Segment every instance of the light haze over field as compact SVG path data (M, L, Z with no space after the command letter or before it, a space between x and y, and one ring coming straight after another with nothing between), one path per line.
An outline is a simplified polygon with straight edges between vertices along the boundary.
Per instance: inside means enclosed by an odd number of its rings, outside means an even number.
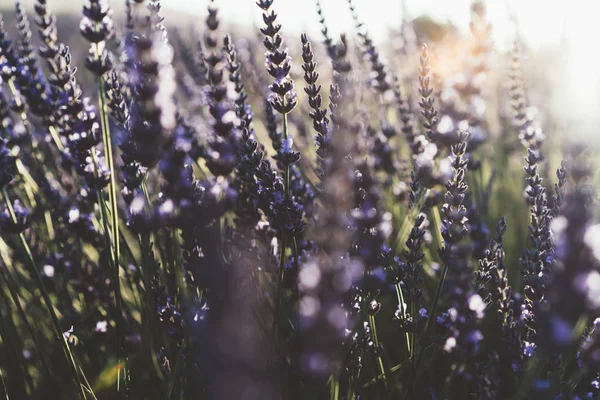
M487 0L488 15L494 27L494 37L498 46L503 47L511 40L514 30L510 15L511 13L518 19L522 35L529 44L535 47L560 43L565 25L568 39L587 34L592 36L600 31L593 23L596 12L600 7L595 0L574 0L570 1L544 0ZM402 0L354 0L355 4L371 34L378 40L385 39L388 27L397 26L402 17ZM404 0L409 18L425 14L442 21L449 20L464 30L468 29L470 0ZM294 32L307 31L317 33L319 28L317 23L314 0L276 0L273 7L279 15L284 29ZM216 0L224 20L230 22L245 24L260 23L260 11L253 0ZM349 32L353 29L346 0L321 0L332 33ZM204 15L208 0L169 0L162 2L164 7L188 13L197 13Z
M522 40L533 50L564 45L560 59L553 59L550 68L559 72L553 79L553 106L557 115L564 115L566 124L578 131L594 131L600 121L600 53L596 50L600 29L597 18L600 13L600 0L487 0L488 16L493 26L493 37L496 47L501 50L509 49L515 36L515 21L517 21ZM379 42L386 40L390 27L397 28L403 17L402 7L403 1L407 12L406 18L412 19L421 15L427 15L441 22L450 21L462 31L468 33L470 16L469 7L471 0L354 0L355 6L372 37ZM302 32L307 32L315 38L321 37L314 0L276 0L273 7L279 16L278 22L282 24L284 34L297 36ZM253 0L215 0L222 23L250 27L262 25L261 12ZM328 25L333 37L342 32L353 33L352 21L346 0L321 0ZM191 17L198 15L197 24L203 23L209 0L162 0L163 8L183 13ZM53 10L60 11L81 9L84 0L47 0ZM108 0L112 7L122 9L125 0ZM188 26L191 22L167 21L168 25ZM21 0L29 10L33 10L33 0ZM10 7L11 0L4 0L1 5Z
M573 46L580 47L591 45L600 34L600 25L596 23L596 18L600 11L600 1L594 0L487 0L488 15L494 27L493 34L497 46L505 49L513 38L514 26L511 20L511 13L519 22L519 28L522 36L529 45L535 47L560 44L563 37ZM378 40L386 39L388 27L397 26L402 18L402 3L406 6L408 19L423 15L428 15L439 21L450 21L464 31L468 29L470 0L353 0L362 18L373 37ZM314 0L276 0L273 8L277 11L284 30L292 33L307 32L314 34L319 33ZM215 0L224 22L246 25L260 24L260 11L253 0ZM328 24L333 34L352 31L352 24L346 0L322 0L323 7ZM210 0L164 0L160 2L164 8L192 15L204 16ZM80 10L85 0L48 0L49 5L53 11ZM122 8L125 0L107 0L112 8ZM0 4L1 8L12 8L13 0L2 0ZM35 0L20 0L30 11Z
M515 21L517 21L522 39L533 49L566 45L567 53L552 65L562 74L556 78L553 102L559 113L565 117L565 122L571 129L581 132L594 133L599 120L600 100L600 53L596 50L600 29L597 18L600 13L600 0L487 0L488 16L493 26L493 38L496 46L503 51L509 48L515 36ZM402 19L402 0L353 0L363 22L376 41L386 40L389 27L397 27ZM463 31L468 33L470 14L470 0L404 0L408 19L426 14L439 21L450 21ZM320 35L314 0L276 0L273 7L278 14L285 33L296 34L307 32L319 39ZM261 26L261 13L254 0L216 0L222 20L227 23ZM333 36L343 32L353 32L352 21L346 0L321 0L327 22ZM205 15L209 0L168 0L163 2L164 7L183 12Z

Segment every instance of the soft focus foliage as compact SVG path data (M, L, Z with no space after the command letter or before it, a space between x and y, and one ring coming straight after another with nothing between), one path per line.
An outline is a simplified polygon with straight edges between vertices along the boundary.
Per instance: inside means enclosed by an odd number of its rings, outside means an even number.
M37 0L31 10L18 3L0 14L0 379L5 399L600 399L600 226L595 216L594 168L590 146L560 135L546 104L538 104L541 78L530 73L538 66L516 31L513 49L503 55L494 48L484 0L472 1L470 35L423 17L402 22L383 45L375 43L352 0L347 3L354 30L334 39L322 11L327 2L316 0L315 21L323 37L288 37L277 16L278 0L257 0L256 11L263 21L257 32L225 32L216 0L210 0L206 19L191 32L162 16L160 1L126 0L116 13L107 0L86 0L76 36L52 13L51 2Z

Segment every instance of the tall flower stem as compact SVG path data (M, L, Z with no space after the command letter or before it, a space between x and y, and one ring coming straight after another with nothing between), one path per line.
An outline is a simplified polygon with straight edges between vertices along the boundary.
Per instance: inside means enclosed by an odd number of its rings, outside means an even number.
M416 378L418 370L425 348L426 340L429 330L431 326L431 320L435 318L443 286L447 276L448 268L448 264L443 264L439 282L435 294L429 319L427 321L423 335L423 342L420 350L417 356L416 364L414 366L414 372L411 387L411 391L414 390L414 385Z
M438 207L432 207L431 211L431 215L433 220L434 225L434 229L438 243L441 246L443 242L443 238L441 233L442 231L442 223L440 213Z
M435 317L441 293L446 277L448 270L448 266L445 262L442 267L440 278L434 297L431 310L430 317L427 322L424 331L423 340L426 340L427 335L431 324L431 320ZM438 208L436 207L432 207L432 215L434 222L434 229L436 233L436 236L440 244L443 243L443 239L441 235L441 230L442 226L441 219ZM424 346L420 350L415 368L415 373L419 365L422 355Z
M339 400L340 392L340 384L339 377L336 375L331 377L330 382L330 400Z
M107 248L110 252L110 259L111 265L114 260L113 249L110 244L110 239L109 234L110 228L108 222L108 215L105 202L100 192L98 195L98 205L100 209L101 221L102 226L105 232L105 236ZM92 163L93 167L93 172L96 179L99 175L98 160L96 154L93 149L91 152Z
M119 233L118 214L116 190L116 183L114 163L114 158L112 152L112 144L110 135L110 131L108 119L108 113L106 99L104 91L104 82L102 78L98 78L98 85L99 97L103 142L107 164L110 170L109 199L112 221L112 235L114 250L115 264L119 266L120 254L120 246Z
M279 269L277 289L277 296L275 305L275 309L272 326L272 333L274 337L277 332L277 328L278 318L281 308L281 304L282 298L285 263L286 237L283 232L281 235L281 243L279 265Z
M9 398L6 386L2 372L0 370L0 382L2 386L3 397L7 400L9 400Z
M32 207L35 207L35 196L33 196L39 192L39 187L23 163L20 159L16 159L16 163L19 174L23 177L25 185L24 185L26 193ZM20 116L32 149L36 148L31 131L31 125L25 110L20 115ZM14 83L14 78L8 79L8 85L14 100L17 107L21 108L23 104L19 92ZM34 159L39 162L39 160L34 155ZM51 231L50 225L48 225L48 231Z
M110 234L109 217L106 204L101 191L98 195L98 204L101 214L101 221L104 231L106 246L109 252L109 267L113 272L113 281L116 307L118 314L116 321L117 335L117 344L116 353L118 373L117 376L117 390L120 391L121 365L121 350L123 341L122 316L122 303L119 272L120 270L118 260L115 249L111 245ZM98 177L99 174L97 157L93 148L91 152L92 158L92 162L95 176ZM113 223L115 222L113 218Z
M293 272L294 276L297 277L299 272L299 253L297 241L296 236L292 237L292 253L294 257L294 261ZM294 290L294 300L297 301L298 299L299 292L297 286Z
M15 365L19 364L19 375L23 375L18 378L24 380L23 391L33 392L34 384L30 373L27 368L27 360L24 354L18 350L24 348L23 339L22 341L16 327L12 322L11 317L7 315L5 319L4 316L0 322L0 338L2 339L3 345L7 354L9 365ZM10 301L4 292L0 291L1 306L7 310L10 306Z
M23 104L19 95L19 93L14 83L14 79L9 79L8 81L8 85L14 98L15 103L18 108L20 108ZM27 133L31 139L30 124L29 120L25 111L23 111L20 115Z
M78 369L77 363L67 341L60 325L60 322L52 304L49 294L44 284L41 276L34 261L32 253L23 233L19 233L18 237L21 245L25 253L27 262L30 270L36 281L40 289L44 302L50 313L56 334L60 337L64 353L71 368L72 375L79 390L82 399L86 399L85 391ZM8 211L13 223L17 223L17 218L12 203L8 194L6 188L2 188L2 195L7 205ZM91 393L91 388L87 388Z
M284 231L282 234L282 243L280 265L280 273L279 290L280 294L279 297L281 297L283 278L284 280L284 274L285 254L287 243L287 238ZM289 199L290 194L289 193L290 173L289 166L290 165L286 164L284 170L284 191L286 199ZM282 113L283 121L283 140L286 140L288 137L288 122L287 113ZM283 102L285 106L285 98L283 98ZM278 304L281 300L281 298L278 298Z
M277 319L281 309L281 304L283 293L283 284L285 273L285 255L287 244L287 238L285 232L281 232L281 241L279 273L278 292L276 303L275 313L273 325L274 333L276 332L277 323ZM289 200L289 187L290 175L289 164L286 163L284 169L284 188L285 198ZM282 113L283 121L283 140L288 139L288 124L287 113ZM285 108L285 97L282 101Z
M290 168L289 164L286 163L284 171L284 187L286 199L290 198L289 197L290 172ZM286 140L288 137L288 122L287 113L283 113L283 140ZM285 106L285 97L283 100L284 108Z
M278 284L280 293L282 289L282 285L284 277L285 254L285 253L287 246L286 239L287 239L284 233L282 233L281 237L280 262L279 268L280 270L279 278L279 282Z
M53 376L48 365L45 356L41 352L41 346L36 333L33 329L21 304L18 294L16 283L10 274L10 272L6 266L0 268L0 273L8 288L12 299L17 309L18 313L31 337L37 350L42 365L48 377Z
M415 370L416 363L415 362L414 353L415 349L414 345L415 341L415 331L413 331L410 336L410 357L412 361L412 369ZM412 301L410 305L411 309L411 314L413 318L416 318L416 305L414 301Z
M398 300L398 304L399 304L401 311L403 317L406 318L406 310L403 293L402 292L401 286L399 283L395 285L395 288ZM407 356L411 356L412 352L411 351L411 343L410 336L409 332L405 332L406 343L407 349Z
M49 126L49 131L54 142L57 147L60 151L63 151L64 150L64 146L61 141L59 134L55 126Z
M116 322L117 328L117 365L119 369L117 376L117 391L120 392L121 368L121 354L123 342L122 300L119 276L120 264L120 251L119 222L117 202L116 179L116 171L114 167L114 159L112 151L112 144L108 119L108 113L106 97L104 87L104 82L102 76L98 76L97 81L102 134L104 148L106 161L110 172L109 193L109 199L112 221L113 259L113 265L115 278L115 294L116 310L118 314ZM97 44L95 47L95 57L100 60L100 52Z
M375 318L374 315L369 315L368 319L372 337L375 345L377 354L376 356L378 364L379 369L383 377L385 387L387 388L387 378L385 369L381 355L379 353L379 348L380 348L378 336L376 328Z

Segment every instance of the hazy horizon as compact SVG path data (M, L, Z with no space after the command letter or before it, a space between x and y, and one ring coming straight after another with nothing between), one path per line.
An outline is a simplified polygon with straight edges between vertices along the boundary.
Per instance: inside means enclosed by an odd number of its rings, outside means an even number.
M527 0L487 0L488 17L493 26L493 38L498 48L507 48L513 39L515 30L511 15L515 17L519 24L519 31L524 41L533 48L548 46L559 45L563 39L572 45L576 45L584 35L591 36L590 31L600 34L600 28L593 25L594 12L600 7L592 5L586 0L572 0L568 4L563 1ZM464 32L468 31L470 15L469 8L470 0L404 0L408 20L423 15L427 15L440 22L451 22ZM354 0L355 6L373 38L378 41L386 38L389 27L398 27L403 17L402 8L403 0ZM312 34L318 34L319 30L314 0L276 0L273 7L279 15L284 30L296 33L305 31ZM219 7L221 18L224 23L245 25L260 24L260 11L253 0L215 0L215 4ZM346 0L321 0L329 28L334 35L353 30L352 22ZM163 8L188 14L195 14L200 17L204 16L210 0L169 0L161 2ZM47 0L48 4L53 11L75 10L84 4L84 0L76 2L69 0ZM123 7L124 1L109 0L110 7L117 8ZM34 0L20 0L32 12Z
M487 0L488 18L492 25L492 38L497 49L504 51L510 48L518 28L521 38L531 50L562 47L560 60L556 58L552 66L559 74L553 87L555 107L574 121L585 122L587 131L594 132L600 119L596 110L600 108L600 54L590 50L595 47L596 38L600 36L600 24L596 23L600 3L586 0L558 1L532 0ZM382 42L387 38L389 29L399 27L403 18L402 0L353 0L361 18L375 42ZM461 31L468 35L471 0L403 0L407 12L405 17L410 20L422 15L426 15L440 22L449 21ZM314 0L276 0L272 8L278 13L284 34L298 37L300 33L306 32L316 38L321 36ZM249 28L261 25L261 13L254 0L215 0L223 26L234 25ZM321 0L326 20L333 37L343 32L352 33L354 29L346 0ZM161 3L166 13L173 11L183 13L192 18L197 15L199 24L203 23L210 0L168 0ZM84 1L47 0L52 11L59 12L75 12L83 7ZM109 0L110 7L121 10L124 6L124 0ZM33 13L33 0L21 0L26 9ZM180 22L168 17L167 25L176 25ZM191 20L186 20L182 26L192 26Z

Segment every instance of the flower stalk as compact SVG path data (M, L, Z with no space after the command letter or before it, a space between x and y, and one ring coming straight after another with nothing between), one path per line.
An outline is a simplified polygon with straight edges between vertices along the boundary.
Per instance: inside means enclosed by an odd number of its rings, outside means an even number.
M80 373L80 369L77 363L61 327L59 320L47 290L37 267L30 248L22 231L18 236L21 247L25 253L30 272L34 277L41 292L43 300L47 308L50 313L56 335L61 338L60 339L64 354L71 368L73 378L79 390L82 399L87 399L85 392L87 390L93 393L91 387L85 388L81 379ZM6 189L2 188L2 195L13 223L17 224L18 220L11 200Z

